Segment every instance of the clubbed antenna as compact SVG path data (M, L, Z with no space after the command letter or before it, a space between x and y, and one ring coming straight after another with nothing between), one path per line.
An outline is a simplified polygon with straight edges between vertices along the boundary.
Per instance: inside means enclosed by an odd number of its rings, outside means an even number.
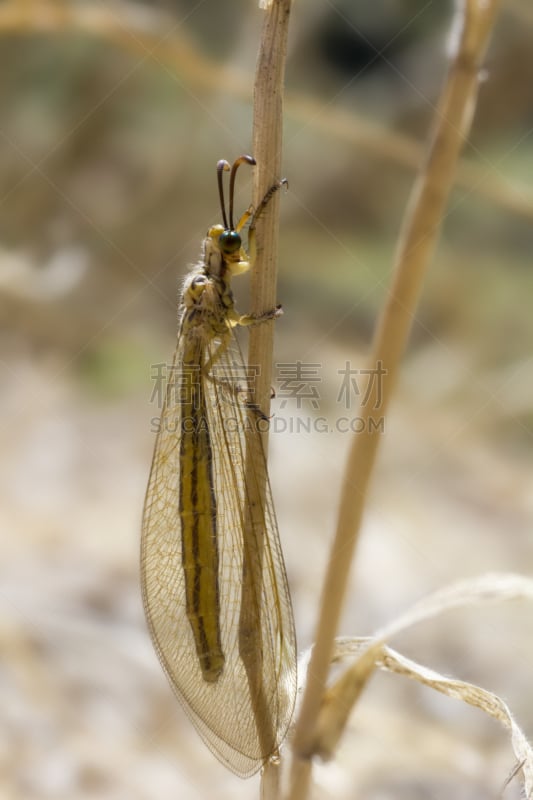
M229 213L230 230L234 230L233 210L234 204L234 188L236 173L239 167L243 162L253 166L257 163L252 156L244 155L235 160L231 168L230 181Z
M230 164L225 160L223 159L218 161L217 166L217 178L221 211L224 228L228 230L228 224L225 206L223 184L223 171L230 171Z

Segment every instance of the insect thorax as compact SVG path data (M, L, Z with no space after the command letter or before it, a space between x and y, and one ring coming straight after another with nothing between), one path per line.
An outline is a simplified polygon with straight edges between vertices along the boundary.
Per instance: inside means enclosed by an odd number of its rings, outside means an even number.
M183 290L184 324L190 329L196 328L200 334L205 333L208 339L215 335L222 335L228 332L228 314L233 307L233 295L227 282L207 272L205 265L201 265L198 269L189 276L185 283Z

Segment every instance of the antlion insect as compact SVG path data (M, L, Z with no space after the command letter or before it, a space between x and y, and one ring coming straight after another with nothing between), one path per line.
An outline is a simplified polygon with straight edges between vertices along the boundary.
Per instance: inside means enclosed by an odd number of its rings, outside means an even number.
M235 177L241 164L255 165L252 156L240 156L231 167L225 160L217 163L217 177L223 224L211 226L203 243L202 258L184 281L176 353L167 386L145 502L141 551L143 601L153 643L170 684L206 744L223 763L242 778L256 773L269 757L275 757L291 720L296 692L296 644L290 597L259 429L267 420L249 398L250 379L232 329L275 319L281 312L279 307L259 316L237 314L230 285L231 278L252 268L255 258L255 224L281 182L271 187L254 213L249 209L234 226L233 211ZM229 225L224 200L223 172L229 171ZM248 252L244 249L240 232L249 219Z

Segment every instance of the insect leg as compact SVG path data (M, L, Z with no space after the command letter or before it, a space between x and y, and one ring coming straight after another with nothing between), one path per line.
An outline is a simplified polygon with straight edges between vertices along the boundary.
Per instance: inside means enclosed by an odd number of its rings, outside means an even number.
M277 305L276 307L260 314L249 314L237 316L233 324L243 326L254 326L273 319L276 319L283 315L283 310L281 305Z
M288 187L288 180L282 179L270 187L254 212L249 208L243 215L237 226L237 232L241 229L251 217L251 221L248 233L248 242L249 266L253 267L256 257L256 237L255 230L257 221L261 216L274 194L283 186Z

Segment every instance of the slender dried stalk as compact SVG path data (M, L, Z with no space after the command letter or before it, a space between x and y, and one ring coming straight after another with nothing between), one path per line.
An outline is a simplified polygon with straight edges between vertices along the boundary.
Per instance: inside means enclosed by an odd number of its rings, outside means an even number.
M304 800L308 793L311 771L311 760L318 746L315 736L315 726L323 697L334 645L334 640L345 596L350 567L358 537L367 489L380 440L379 428L372 424L374 413L385 414L392 395L401 357L405 349L425 274L436 243L447 199L452 186L459 153L469 130L478 87L478 75L498 6L497 0L467 0L462 6L461 28L454 57L438 107L426 163L414 186L396 253L393 281L377 329L370 359L370 369L385 369L384 382L369 379L365 403L361 409L362 430L352 441L342 487L337 529L322 594L322 601L316 640L308 670L306 686L293 743L294 756L290 799Z
M270 187L280 179L282 148L282 100L291 0L274 0L265 13L256 71L254 92L253 153L257 163L254 184L254 205L256 209ZM275 307L277 298L277 279L279 196L275 193L258 222L257 239L259 243L256 263L251 278L251 312L258 315ZM251 329L248 363L255 376L253 398L264 414L269 414L272 376L274 325L266 323ZM247 625L250 635L249 658L243 658L252 695L256 698L255 715L259 735L267 752L273 735L273 722L270 716L269 703L260 684L262 643L256 639L261 625ZM247 436L247 515L263 513L266 475L261 468L264 458L258 437ZM258 534L263 528L259 521L258 525L247 524L247 529L255 531L255 537L245 554L243 569L243 607L245 616L252 605L253 586L261 585L263 577L263 542L258 540ZM279 764L271 761L264 766L261 787L262 800L275 800L279 795ZM265 453L267 446L266 432L262 443Z
M282 102L291 0L275 0L266 12L257 64L254 92L253 153L257 162L254 185L254 205L257 206L269 188L281 178L283 109ZM258 224L258 235L259 249L256 265L251 278L252 313L262 313L275 307L277 300L279 194L275 194ZM273 340L274 324L264 324L251 330L249 364L261 364L261 372L256 383L256 401L267 415L270 407Z

